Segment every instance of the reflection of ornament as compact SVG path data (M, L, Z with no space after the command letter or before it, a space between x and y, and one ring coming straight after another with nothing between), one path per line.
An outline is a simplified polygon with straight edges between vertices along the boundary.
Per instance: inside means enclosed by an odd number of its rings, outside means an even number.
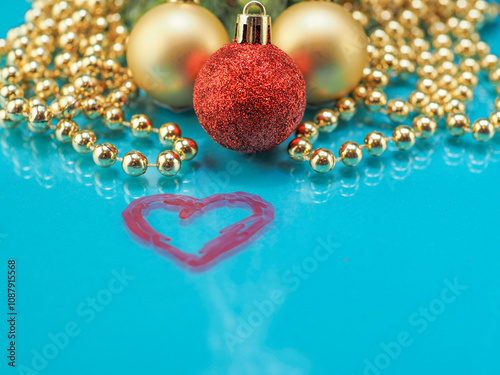
M138 86L159 103L177 109L183 109L192 105L192 93L195 78L199 70L209 56L224 44L229 42L228 35L220 21L210 12L197 4L199 0L171 0L165 4L156 7L144 15L133 28L127 47L127 60L130 69Z
M368 63L367 49L368 39L361 25L352 18L351 14L340 5L327 1L305 1L288 8L278 18L273 27L273 42L295 60L305 77L307 88L307 99L309 104L319 104L331 101L344 95L354 88L361 78L364 69Z
M291 58L278 48L270 43L270 17L266 15L264 6L256 1L250 1L242 14L238 16L236 39L234 43L224 46L207 61L200 71L194 88L194 107L202 126L216 142L227 148L248 153L269 150L286 140L295 130L303 115L306 103L305 83L302 74ZM248 8L253 5L258 5L261 11L260 15L248 14Z

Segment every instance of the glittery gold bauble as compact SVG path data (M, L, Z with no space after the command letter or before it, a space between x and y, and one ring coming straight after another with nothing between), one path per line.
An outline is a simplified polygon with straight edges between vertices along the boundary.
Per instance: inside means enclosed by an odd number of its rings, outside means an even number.
M368 65L368 58L367 49L368 39L361 25L353 18L349 12L340 5L325 0L319 1L315 0L302 2L292 6L283 12L277 19L273 27L273 43L293 58L301 70L306 80L307 92L307 99L309 104L320 104L328 102L343 96L355 87L362 77L363 69Z
M127 61L135 81L139 87L158 103L174 109L183 109L191 107L194 83L198 72L210 55L223 45L229 43L229 37L223 25L211 12L197 4L197 0L171 0L167 3L154 8L141 17L132 30L127 47Z

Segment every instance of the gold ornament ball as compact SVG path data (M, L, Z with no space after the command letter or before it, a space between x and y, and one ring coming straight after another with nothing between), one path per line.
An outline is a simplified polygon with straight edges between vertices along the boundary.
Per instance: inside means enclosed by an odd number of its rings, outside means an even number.
M225 44L229 43L229 38L225 28L215 15L201 6L189 1L176 1L163 4L154 8L141 17L131 32L127 46L127 62L137 85L158 103L174 109L184 109L192 106L193 87L197 73L208 57Z
M367 49L368 39L360 23L353 18L351 13L338 4L328 1L304 1L288 8L278 17L273 26L273 43L293 58L301 70L306 81L307 93L307 100L309 104L321 104L342 97L356 87L363 75L363 69L368 65L368 54Z

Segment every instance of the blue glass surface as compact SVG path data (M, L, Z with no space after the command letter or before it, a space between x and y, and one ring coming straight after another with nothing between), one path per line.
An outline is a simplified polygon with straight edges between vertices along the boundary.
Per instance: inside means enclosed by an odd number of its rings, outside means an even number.
M7 284L7 259L17 260L17 369L10 369L4 354L0 360L0 374L199 374L346 375L479 374L500 374L500 297L498 232L500 221L500 136L485 144L475 143L470 135L454 140L441 128L433 139L421 142L410 152L391 151L378 158L366 158L358 168L350 169L339 164L330 175L316 175L307 164L293 163L286 154L286 143L268 153L255 156L242 155L220 148L202 131L193 112L173 113L145 101L130 111L148 113L156 125L172 120L182 125L183 133L199 142L200 153L196 161L186 164L179 176L168 180L153 170L138 179L127 177L118 165L108 170L97 169L91 158L76 154L70 146L58 144L49 136L35 136L24 128L12 131L0 130L0 273ZM134 199L156 194L182 194L199 198L238 191L257 195L275 206L275 220L258 239L203 272L193 272L133 238L123 223L122 212ZM154 211L150 218L153 228L173 238L177 247L193 254L223 228L245 217L249 210L222 208L200 216L189 225L181 225L177 212ZM347 140L362 142L364 135L374 128L390 134L394 126L380 116L361 114L331 134L322 134L317 144L336 150ZM152 161L161 149L156 139L135 140L128 134L106 134L99 124L78 123L96 130L99 138L114 142L123 153L131 149L143 150ZM482 82L469 109L473 119L486 116L494 109L494 88ZM1 16L0 33L20 23L28 4L12 1ZM8 346L7 295L0 297L2 354ZM482 32L495 54L500 54L499 23ZM402 96L409 91L403 86L391 89L390 97ZM308 109L305 119L311 119L315 109Z

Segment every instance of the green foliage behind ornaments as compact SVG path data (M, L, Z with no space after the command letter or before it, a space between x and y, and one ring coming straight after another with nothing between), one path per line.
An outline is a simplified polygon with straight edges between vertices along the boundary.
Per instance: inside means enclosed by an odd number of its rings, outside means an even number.
M250 0L200 0L201 5L213 12L223 23L227 29L231 39L234 37L235 24L237 15L241 13L245 4ZM154 7L165 3L165 0L128 0L123 10L122 14L128 26L133 26L142 15ZM271 16L273 20L284 10L289 6L304 0L260 0L266 8L267 13Z

